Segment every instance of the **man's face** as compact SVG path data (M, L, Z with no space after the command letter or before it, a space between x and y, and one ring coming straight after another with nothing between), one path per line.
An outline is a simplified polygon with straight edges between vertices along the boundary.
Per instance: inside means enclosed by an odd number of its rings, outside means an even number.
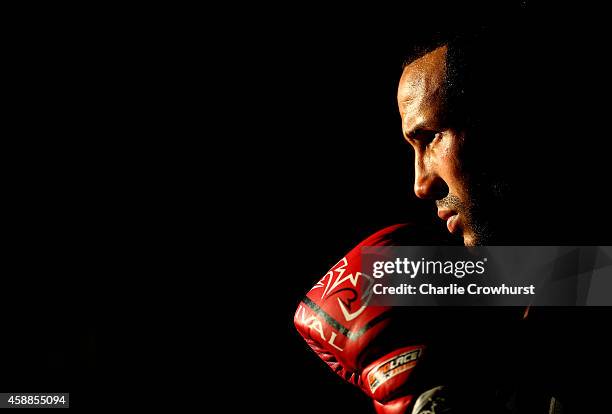
M415 156L415 171L414 192L419 198L436 200L439 217L446 222L449 232L462 237L465 245L483 244L487 240L490 230L483 211L482 200L487 197L481 194L485 186L475 182L479 172L469 170L466 162L466 140L470 138L463 129L452 124L446 107L445 82L447 47L442 46L408 65L404 70L400 80L398 91L398 103L402 121L403 134L408 143L413 147Z

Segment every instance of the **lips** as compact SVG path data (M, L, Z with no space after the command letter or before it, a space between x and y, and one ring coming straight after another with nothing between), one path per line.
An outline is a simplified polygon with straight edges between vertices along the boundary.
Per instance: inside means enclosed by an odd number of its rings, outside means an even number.
M459 226L459 214L453 210L445 209L438 209L438 217L441 219L446 221L448 231L452 234L455 234Z

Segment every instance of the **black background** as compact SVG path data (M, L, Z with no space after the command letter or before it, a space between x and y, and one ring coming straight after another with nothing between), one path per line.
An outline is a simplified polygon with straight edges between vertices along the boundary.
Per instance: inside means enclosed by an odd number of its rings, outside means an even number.
M571 236L557 234L541 242L608 244L609 226L600 205L608 184L605 122L607 77L602 62L607 41L595 10L573 4L562 10L518 2L492 7L475 3L469 6L436 2L424 7L317 7L304 3L288 8L253 6L229 10L103 9L32 9L16 14L7 41L9 98L6 159L7 246L2 351L7 360L0 385L7 391L72 391L74 405L142 404L141 395L172 403L177 391L223 404L225 412L266 409L296 412L371 411L370 402L351 386L344 384L309 351L292 326L293 313L303 294L354 245L381 227L411 220L438 223L432 203L416 200L412 191L412 151L402 138L395 96L406 43L430 32L465 25L492 25L524 13L557 29L551 35L558 50L568 46L567 57L551 65L566 68L586 55L593 58L579 65L581 78L602 79L595 85L570 87L580 99L569 99L558 119L573 121L540 127L560 141L540 169L555 182L542 181L542 188L564 189L553 200L574 200L558 209ZM606 319L603 313L576 320L569 332L593 320L596 333ZM581 345L584 336L575 335L572 345ZM203 378L213 378L214 387L204 384ZM550 101L566 95L564 87ZM536 215L547 209L535 204Z

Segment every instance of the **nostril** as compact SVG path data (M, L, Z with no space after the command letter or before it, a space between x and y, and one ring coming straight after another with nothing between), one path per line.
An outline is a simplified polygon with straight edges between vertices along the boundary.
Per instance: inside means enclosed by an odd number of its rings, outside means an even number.
M432 190L433 193L432 196L434 199L439 200L445 198L449 193L449 189L445 182L445 181L440 178L438 178L434 184Z

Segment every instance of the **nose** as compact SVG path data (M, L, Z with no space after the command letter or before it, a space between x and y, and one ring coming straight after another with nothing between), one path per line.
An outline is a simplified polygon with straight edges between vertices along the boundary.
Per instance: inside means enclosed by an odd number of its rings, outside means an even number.
M436 200L444 198L448 193L448 187L444 180L438 175L435 165L431 160L428 160L418 154L415 154L415 171L414 192L417 197L423 199L432 199Z

